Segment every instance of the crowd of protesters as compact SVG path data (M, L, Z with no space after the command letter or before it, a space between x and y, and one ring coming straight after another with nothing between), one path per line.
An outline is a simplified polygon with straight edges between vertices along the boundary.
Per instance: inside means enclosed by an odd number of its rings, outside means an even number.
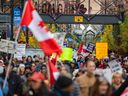
M47 57L41 57L36 55L32 57L30 56L23 56L21 61L15 58L13 58L10 68L9 66L7 80L4 86L4 84L6 75L7 75L7 69L9 65L8 59L6 56L2 57L1 55L0 60L0 96L121 96L128 86L128 78L127 74L128 70L128 58L119 58L119 62L120 61L123 68L124 69L123 74L116 72L112 74L112 84L103 76L94 72L97 68L104 69L109 68L108 64L109 58L102 60L98 60L94 57L96 56L91 56L85 57L81 55L78 55L76 59L75 57L72 62L66 61L57 61L55 65L58 69L60 73L60 74L54 85L55 86L51 86L48 75L49 75L47 65L48 60Z

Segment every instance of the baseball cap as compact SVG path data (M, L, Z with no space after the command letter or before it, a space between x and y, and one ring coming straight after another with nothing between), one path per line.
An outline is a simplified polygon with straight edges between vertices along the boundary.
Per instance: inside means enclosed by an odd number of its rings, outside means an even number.
M45 80L45 79L44 75L40 72L34 72L30 78L28 79L33 81L37 81L41 80L41 81Z

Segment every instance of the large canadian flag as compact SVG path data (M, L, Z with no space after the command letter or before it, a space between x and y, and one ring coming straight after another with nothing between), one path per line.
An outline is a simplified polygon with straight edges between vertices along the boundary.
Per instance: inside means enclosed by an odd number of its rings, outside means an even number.
M58 43L57 42L52 36L48 29L45 25L43 21L36 10L35 9L31 1L32 0L28 0L25 5L22 18L21 22L21 26L26 26L31 30L35 37L38 41L41 48L42 50L43 48L43 50L46 55L51 55L52 53L56 53L60 55L62 51L62 50Z

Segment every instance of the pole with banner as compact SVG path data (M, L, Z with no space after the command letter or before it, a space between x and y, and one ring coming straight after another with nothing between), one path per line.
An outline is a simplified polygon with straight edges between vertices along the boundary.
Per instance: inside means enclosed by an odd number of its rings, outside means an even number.
M16 38L16 34L18 33L18 29L20 25L21 17L21 9L19 7L15 7L13 13L13 23L14 21L13 26L13 32L14 36L12 37Z
M14 54L11 54L8 67L7 69L6 76L4 81L3 88L4 88L7 82L7 79L9 75L9 71L11 66L11 64ZM15 40L16 44L20 33L20 31L21 27L19 27L18 30L18 32L16 36Z
M15 42L16 44L20 33L21 27L20 28L21 14L21 9L18 7L16 7L16 9L15 7L13 11L12 9L12 16L13 14L12 19L12 23L14 23L10 25L13 25L11 27L12 31L11 29L13 35L14 31L16 31L16 35L12 36L15 37ZM7 82L7 79L9 75L9 71L11 66L11 64L14 54L11 54L8 67L7 69L6 76L4 81L3 88L4 88ZM15 27L15 28L12 27L16 26ZM13 29L14 29L14 30L13 31Z
M15 38L15 42L16 44L20 33L21 28L20 25L21 15L21 11L19 7L16 7L13 11L12 15L13 13L13 20L12 21L14 22L14 26L12 28L16 25L17 27L16 26L17 30ZM3 88L4 88L7 82L7 79L9 75L9 71L11 66L11 64L14 54L11 54L8 67L7 69L6 76L4 81ZM13 29L12 31L14 31ZM13 24L12 23L12 25L13 25ZM12 32L12 34L13 34L13 33Z

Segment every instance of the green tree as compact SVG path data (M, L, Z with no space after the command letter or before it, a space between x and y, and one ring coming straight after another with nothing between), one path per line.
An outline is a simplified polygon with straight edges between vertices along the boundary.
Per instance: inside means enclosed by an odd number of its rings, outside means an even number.
M125 20L120 26L120 36L119 34L121 41L120 48L123 52L124 53L128 53L128 15L125 19Z
M114 50L115 48L114 39L112 34L113 30L113 26L111 25L107 25L104 27L104 31L102 35L101 36L101 42L107 42L110 50Z

